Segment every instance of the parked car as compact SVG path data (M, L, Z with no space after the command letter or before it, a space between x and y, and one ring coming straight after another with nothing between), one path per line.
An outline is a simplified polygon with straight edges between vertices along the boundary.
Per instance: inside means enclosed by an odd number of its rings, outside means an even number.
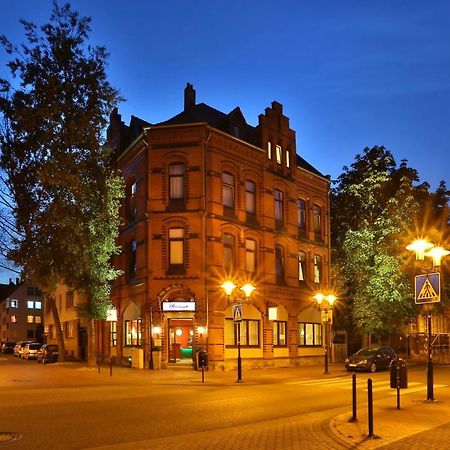
M21 358L23 353L24 347L25 349L26 344L33 342L31 341L18 341L14 348L14 356Z
M1 349L2 353L6 354L9 353L14 353L14 348L16 344L16 342L14 341L3 342Z
M37 359L37 354L42 345L41 343L36 343L32 342L34 343L27 343L23 351L22 358L27 360L32 359Z
M45 364L49 362L57 362L59 354L58 351L58 345L52 344L45 344L38 350L37 355L37 359L38 363L43 362L41 363Z
M375 372L378 370L388 369L391 361L398 357L394 349L390 347L376 347L372 348L363 348L345 360L345 366L348 371L363 370L361 371Z

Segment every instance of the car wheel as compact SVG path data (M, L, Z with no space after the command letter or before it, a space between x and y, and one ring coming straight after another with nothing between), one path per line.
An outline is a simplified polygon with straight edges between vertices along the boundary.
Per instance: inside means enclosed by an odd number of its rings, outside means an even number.
M369 367L369 371L372 373L375 373L377 369L376 364L373 362L372 362Z

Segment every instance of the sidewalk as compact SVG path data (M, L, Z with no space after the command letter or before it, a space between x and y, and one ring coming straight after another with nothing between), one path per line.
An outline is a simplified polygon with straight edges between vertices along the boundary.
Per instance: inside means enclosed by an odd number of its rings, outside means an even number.
M408 394L408 389L401 390L400 399L400 409L397 409L397 402L396 389L392 389L392 397L381 399L377 399L374 391L373 410L373 438L368 438L368 415L367 392L357 392L360 402L364 394L366 403L358 405L356 422L349 422L353 411L338 416L331 420L329 426L334 434L349 446L366 449L372 449L383 446L408 438L408 448L420 448L437 449L450 448L450 429L445 429L444 435L439 437L439 441L435 446L425 437L423 432L429 431L430 436L436 434L434 429L444 424L450 423L450 389L446 387L434 389L434 401L426 401L426 389ZM397 448L407 448L405 443Z

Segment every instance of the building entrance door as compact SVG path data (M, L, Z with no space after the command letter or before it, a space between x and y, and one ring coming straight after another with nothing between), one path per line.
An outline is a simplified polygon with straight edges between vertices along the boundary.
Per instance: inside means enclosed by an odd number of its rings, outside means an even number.
M193 356L193 323L192 319L168 319L169 335L169 362L172 363L191 363Z

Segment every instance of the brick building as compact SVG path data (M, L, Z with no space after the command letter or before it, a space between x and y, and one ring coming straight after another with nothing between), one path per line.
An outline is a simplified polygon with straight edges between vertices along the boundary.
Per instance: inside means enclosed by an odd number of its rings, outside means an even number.
M248 125L239 107L226 114L196 100L195 89L188 83L184 93L184 111L165 122L152 124L133 116L127 127L116 109L111 115L108 139L116 154L116 162L126 182L126 196L121 213L124 220L120 235L122 253L114 263L125 272L113 285L112 299L117 311L117 320L105 322L99 332L99 344L105 354L126 362L134 348L141 348L146 368L152 363L152 350L159 349L162 367L183 363L195 363L195 354L200 348L207 351L210 368L230 369L236 366L237 344L236 329L233 317L233 305L242 301L241 352L244 367L303 365L322 361L323 350L320 312L314 304L313 296L316 292L329 290L330 274L329 177L323 175L297 154L295 133L290 127L281 104L275 102L260 115L258 126ZM231 279L239 287L250 281L256 288L250 299L243 302L238 289L228 298L220 286L226 279Z

